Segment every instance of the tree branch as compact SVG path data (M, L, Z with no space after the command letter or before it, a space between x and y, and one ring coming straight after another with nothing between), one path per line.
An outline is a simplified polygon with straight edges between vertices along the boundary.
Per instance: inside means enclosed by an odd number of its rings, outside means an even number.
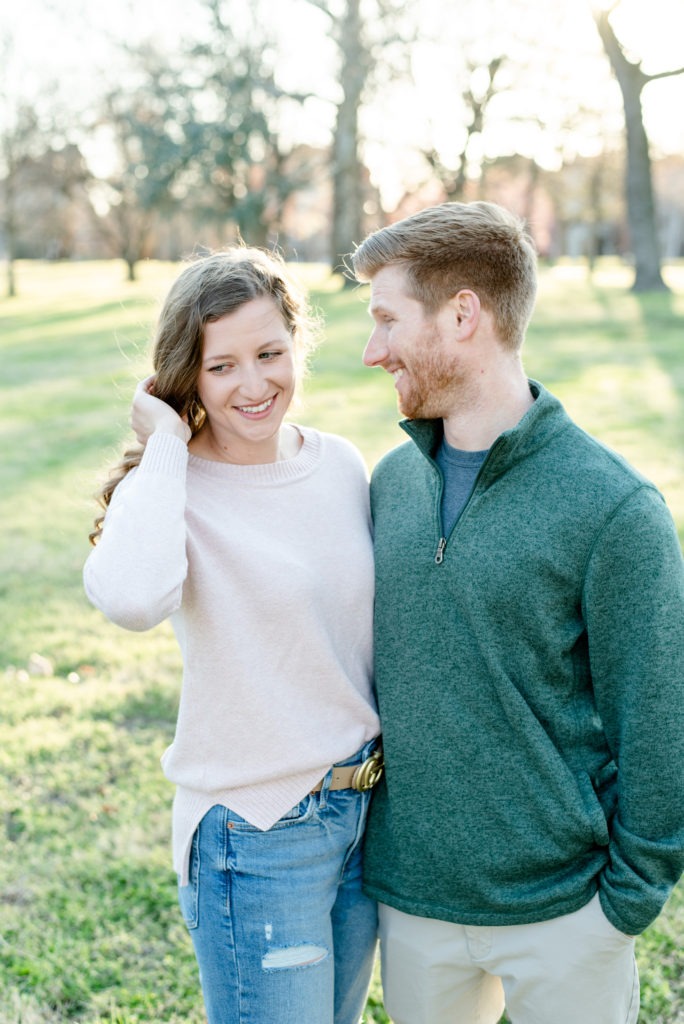
M641 69L641 62L633 62L628 59L620 42L617 37L609 20L609 16L615 5L610 10L595 12L594 16L598 31L611 65L619 81L628 75L634 81L638 81L638 89L641 90L648 79Z
M333 15L328 6L326 0L306 0L310 5L320 10L327 15L331 22L335 21L334 15Z
M646 82L667 77L676 76L684 73L684 66L676 69L645 75Z

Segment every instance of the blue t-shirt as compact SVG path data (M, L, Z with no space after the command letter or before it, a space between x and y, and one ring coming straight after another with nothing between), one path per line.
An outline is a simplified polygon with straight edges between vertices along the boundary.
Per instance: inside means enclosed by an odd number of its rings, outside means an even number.
M479 470L489 451L467 451L454 448L443 439L434 457L444 477L444 485L441 508L443 532L444 537L448 537L457 521L470 495Z

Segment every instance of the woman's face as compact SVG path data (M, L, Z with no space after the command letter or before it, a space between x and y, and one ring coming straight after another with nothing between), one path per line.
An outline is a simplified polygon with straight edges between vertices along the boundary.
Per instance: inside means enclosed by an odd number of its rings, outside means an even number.
M247 464L271 462L277 460L279 429L294 394L296 381L294 342L275 302L269 297L259 297L204 327L202 361L197 384L198 394L207 414L206 430L210 432L212 447L230 461Z

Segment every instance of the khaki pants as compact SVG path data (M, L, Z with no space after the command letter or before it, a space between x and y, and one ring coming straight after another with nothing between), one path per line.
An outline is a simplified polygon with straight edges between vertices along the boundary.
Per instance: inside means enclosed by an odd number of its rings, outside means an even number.
M605 917L598 896L577 912L544 922L509 926L465 926L406 914L381 904L380 925L382 972L385 1008L395 1024L497 1024L505 1007L512 1024L635 1024L639 1008L639 984L634 952L634 939L618 931Z

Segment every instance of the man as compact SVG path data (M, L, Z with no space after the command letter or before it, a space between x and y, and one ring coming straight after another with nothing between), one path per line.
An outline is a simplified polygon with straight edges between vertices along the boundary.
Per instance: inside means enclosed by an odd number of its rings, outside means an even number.
M583 432L542 384L525 379L520 352L536 293L536 254L519 221L497 205L445 203L371 234L352 256L356 277L371 284L370 311L375 323L363 360L392 374L409 442L389 453L372 474L376 556L376 677L384 737L386 780L376 789L366 841L366 890L380 901L383 980L387 1010L396 1024L495 1024L505 1008L513 1024L624 1024L636 1021L639 1001L633 938L656 918L684 866L684 573L680 546L669 511L655 488L617 455Z

